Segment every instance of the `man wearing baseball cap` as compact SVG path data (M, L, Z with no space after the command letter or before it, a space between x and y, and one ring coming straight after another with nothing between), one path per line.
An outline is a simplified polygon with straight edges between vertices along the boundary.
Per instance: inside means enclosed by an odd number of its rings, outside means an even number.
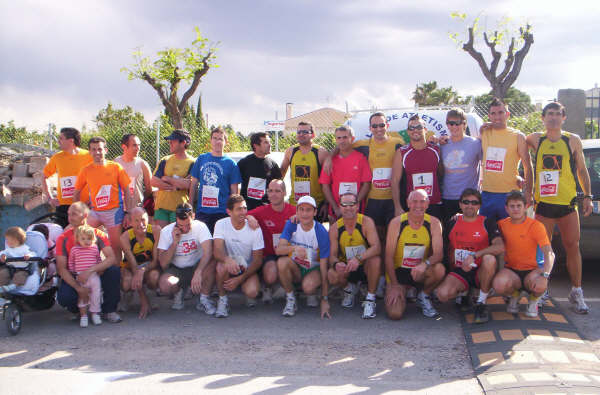
M157 167L152 178L152 186L159 189L155 202L155 211L154 220L159 226L163 227L175 221L176 217L175 211L177 206L189 202L188 191L190 183L190 171L194 161L192 157L188 155L186 151L189 146L191 141L190 134L184 129L174 129L170 135L164 138L169 142L170 151L170 155L162 158Z

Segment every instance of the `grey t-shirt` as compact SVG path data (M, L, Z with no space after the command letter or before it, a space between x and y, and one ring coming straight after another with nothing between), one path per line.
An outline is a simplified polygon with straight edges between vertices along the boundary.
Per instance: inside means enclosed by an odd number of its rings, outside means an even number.
M482 149L480 140L470 136L466 136L461 140L455 143L451 140L446 144L441 146L441 151L445 174L444 175L442 189L442 198L450 200L458 200L463 190L467 188L471 188L478 189L480 170L480 162L482 158Z

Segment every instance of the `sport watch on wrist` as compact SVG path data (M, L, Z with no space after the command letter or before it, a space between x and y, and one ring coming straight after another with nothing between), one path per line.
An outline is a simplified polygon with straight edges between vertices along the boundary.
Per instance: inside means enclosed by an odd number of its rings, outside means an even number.
M550 275L550 273L548 272L543 272L542 275L544 278L548 279Z
M320 298L324 301L328 301L328 296L326 295L327 296L323 296Z

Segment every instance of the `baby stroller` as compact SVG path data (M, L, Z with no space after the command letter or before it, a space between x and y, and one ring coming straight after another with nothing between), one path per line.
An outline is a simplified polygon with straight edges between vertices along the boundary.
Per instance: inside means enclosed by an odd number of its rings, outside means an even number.
M25 284L12 291L0 294L0 315L4 321L7 332L11 335L15 335L19 333L22 323L21 313L27 311L34 311L50 309L55 304L55 295L58 289L55 274L49 275L48 270L49 265L47 240L43 234L37 231L27 231L25 242L37 257L31 257L27 260L23 257L7 258L5 264L14 270L24 270L30 273Z

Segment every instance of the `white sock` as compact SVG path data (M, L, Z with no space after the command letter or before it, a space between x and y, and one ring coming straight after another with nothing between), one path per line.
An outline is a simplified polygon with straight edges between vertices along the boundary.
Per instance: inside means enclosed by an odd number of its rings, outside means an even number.
M291 292L286 293L287 300L288 299L295 299L295 296L293 291Z
M572 286L572 288L571 292L582 292L582 288L580 287L576 287Z
M366 300L371 301L375 301L376 299L376 295L373 293L367 293L366 298Z
M488 293L484 292L481 289L478 298L477 303L480 303L485 304L488 296Z
M207 294L202 294L201 292L200 297L200 299L203 300L209 299L209 295Z

